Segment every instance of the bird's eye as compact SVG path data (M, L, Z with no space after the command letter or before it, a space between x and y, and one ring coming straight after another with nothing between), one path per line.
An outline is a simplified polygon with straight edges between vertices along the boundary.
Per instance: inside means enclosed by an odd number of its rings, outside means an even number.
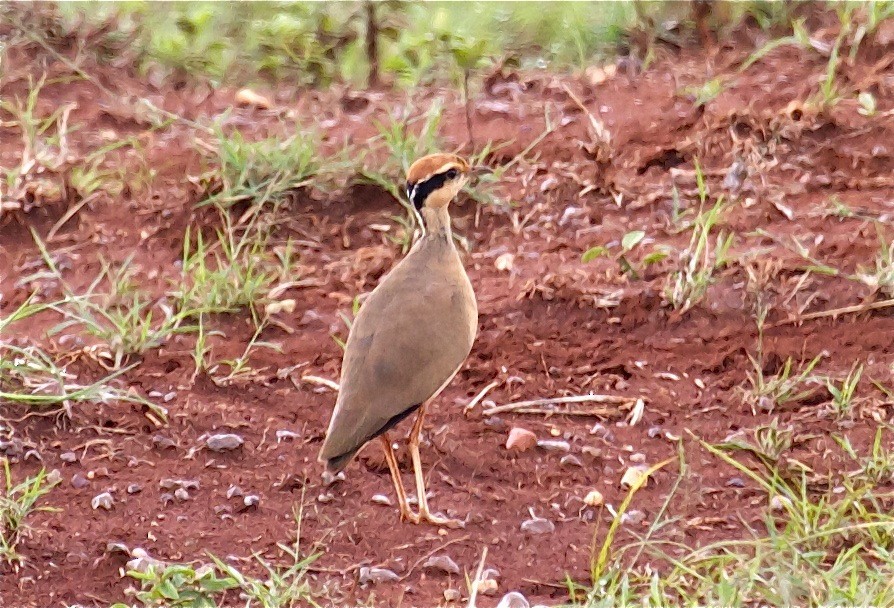
M446 177L448 180L452 180L456 178L458 174L457 170L455 169L451 169L446 172Z

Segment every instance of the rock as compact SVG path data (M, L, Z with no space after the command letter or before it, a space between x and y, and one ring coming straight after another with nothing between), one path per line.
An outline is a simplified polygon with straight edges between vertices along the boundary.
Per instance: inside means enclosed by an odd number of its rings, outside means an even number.
M457 590L452 588L448 588L443 591L445 601L449 602L453 602L458 601L461 597L461 593Z
M345 480L345 475L343 471L340 471L338 474L334 475L328 471L324 471L322 475L323 484L326 486L331 486L337 482Z
M423 569L437 570L449 574L459 575L461 571L459 566L447 555L438 555L430 557L423 565Z
M322 504L326 504L331 503L334 499L334 495L331 493L322 493L317 497L317 501Z
M645 512L638 510L631 510L624 513L621 518L621 524L627 524L636 525L642 523L645 519Z
M163 400L166 403L168 403L175 399L177 394L176 391L171 391L164 395Z
M177 479L165 478L160 481L159 485L161 489L171 490L175 489L196 490L199 488L199 483L197 480L187 479Z
M593 507L598 506L602 506L604 503L604 498L601 492L597 490L592 490L583 498L585 505Z
M300 434L293 431L287 430L277 430L276 433L277 444L285 440L289 440L296 439L300 438Z
M359 575L359 583L363 585L371 583L374 584L397 581L400 577L396 573L391 570L383 568L369 567L364 566L360 568Z
M53 469L45 476L45 481L48 486L54 486L61 482L62 478L62 475L58 469Z
M486 579L479 580L475 583L475 587L478 593L482 595L493 595L497 592L498 586L496 581L489 578L484 578Z
M181 487L176 489L174 493L174 497L178 500L182 502L188 501L190 498L189 492L185 488Z
M169 493L163 493L160 497L161 502L166 506L170 503L174 502L174 498L173 494Z
M60 454L60 458L63 462L68 463L72 463L77 462L77 457L74 452L68 451L69 452L64 452Z
M646 459L645 455L641 453L633 453L629 458L630 462L637 464L641 464L645 463Z
M521 530L526 533L533 535L548 534L554 532L555 526L550 520L538 517L533 517L532 519L526 520L521 524Z
M514 261L515 257L512 253L507 253L502 254L496 258L495 262L495 266L497 270L502 271L511 271L514 265Z
M538 447L547 451L556 452L569 452L571 448L569 442L562 440L542 440L537 442L537 447Z
M243 499L243 510L246 510L256 508L259 504L260 500L259 496L255 495L246 495Z
M662 434L662 430L661 427L655 426L653 426L648 429L647 433L649 437L653 439L660 436Z
M227 499L230 499L234 497L240 497L244 495L243 490L239 486L231 485L228 489L226 495Z
M126 489L127 494L136 494L141 492L143 487L139 484L133 483L134 484L129 484Z
M631 488L642 484L643 488L647 483L648 477L647 472L649 468L644 465L635 465L628 468L625 472L620 483L622 488Z
M77 473L72 476L70 483L76 489L81 489L89 485L89 481L80 473Z
M376 494L371 497L371 500L373 503L387 506L391 506L392 504L391 500L386 496L382 494Z
M728 487L740 488L744 488L745 484L744 480L740 477L732 477L724 484Z
M513 427L510 431L505 446L508 451L524 452L534 447L538 443L536 435L532 432L526 429L519 427Z
M246 88L242 88L237 91L234 98L237 105L244 106L252 106L261 109L269 109L272 104L268 98L253 91L253 90Z
M497 606L497 608L530 608L530 605L526 598L520 593L516 591L512 591L503 596Z
M109 492L104 492L97 495L91 500L91 506L93 510L97 510L100 508L107 510L111 510L114 504L114 500L112 496Z
M151 566L158 570L165 568L167 564L160 560L153 558L142 548L136 547L131 552L132 559L126 563L126 569L146 573Z
M168 437L161 434L157 434L152 437L152 442L155 447L159 449L167 449L176 448L176 444L173 440Z
M111 541L106 544L106 552L110 554L120 553L129 556L131 555L129 548L122 542Z
M216 434L211 436L206 439L206 446L213 451L218 452L234 450L240 447L244 444L244 439L239 435L231 433L224 433L222 434Z
M787 497L779 495L772 496L770 503L770 509L773 511L782 511L791 506L793 502Z
M582 463L578 457L572 454L565 454L560 460L560 465L571 467L583 467Z

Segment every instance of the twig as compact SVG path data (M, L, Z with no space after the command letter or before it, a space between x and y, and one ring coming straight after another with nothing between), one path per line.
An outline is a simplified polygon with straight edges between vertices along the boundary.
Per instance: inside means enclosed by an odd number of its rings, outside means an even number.
M413 564L399 580L405 580L414 570L417 567L424 561L436 553L455 543L462 542L471 538L467 535L449 541L437 547L424 555L417 560Z
M304 382L315 384L328 387L335 391L340 391L340 385L334 381L324 378L316 376L310 375L305 375L300 379Z
M610 414L611 410L592 410L585 412L566 411L546 409L541 406L576 404L574 403L605 403L621 405L632 405L638 398L612 395L582 395L523 401L492 407L482 413L487 416L502 412L531 413L547 413L571 415L605 415Z
M46 239L48 242L53 240L59 230L71 219L86 205L90 203L98 197L98 192L94 192L81 200L75 205L69 208L65 214L56 222L47 234Z
M495 380L482 389L466 406L463 411L464 414L466 414L476 407L486 394L499 385L499 382Z
M477 608L476 603L478 591L478 584L482 576L487 554L487 547L485 546L482 553L481 559L479 563L475 577L472 582L470 596L467 608Z
M798 323L804 321L827 317L835 317L841 314L858 313L873 310L883 309L894 306L894 299L888 299L867 304L854 305L840 308L810 313L788 318L770 325L770 327L777 327L785 325Z

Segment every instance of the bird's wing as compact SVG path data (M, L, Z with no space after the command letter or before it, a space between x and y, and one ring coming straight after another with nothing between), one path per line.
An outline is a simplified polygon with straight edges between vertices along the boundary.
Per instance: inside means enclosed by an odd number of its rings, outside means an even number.
M448 281L433 283L423 276L413 276L397 283L402 290L391 289L386 281L369 298L354 321L346 348L339 397L321 454L323 460L353 452L435 394L457 371L469 353L474 336L474 327L470 328L468 305L462 285ZM414 297L408 297L408 290L415 290Z

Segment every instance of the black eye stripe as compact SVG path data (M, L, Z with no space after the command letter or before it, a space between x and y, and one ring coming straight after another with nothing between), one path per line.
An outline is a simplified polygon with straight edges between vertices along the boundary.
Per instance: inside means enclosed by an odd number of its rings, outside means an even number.
M427 197L434 191L442 187L449 178L449 174L456 171L452 169L444 173L434 175L426 180L420 182L408 184L408 198L417 210L421 210Z

